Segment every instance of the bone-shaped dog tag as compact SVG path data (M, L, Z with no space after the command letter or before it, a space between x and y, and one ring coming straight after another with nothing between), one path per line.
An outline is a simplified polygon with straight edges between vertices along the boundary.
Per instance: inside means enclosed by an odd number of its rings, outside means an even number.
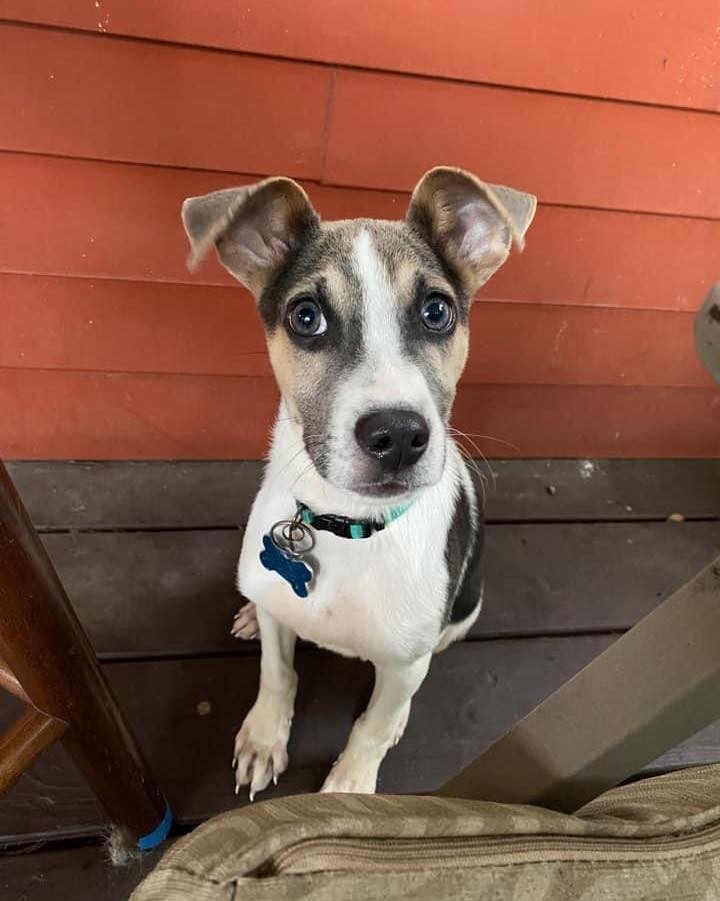
M275 572L289 584L297 596L305 599L309 593L309 588L314 576L313 570L303 557L314 547L314 538L310 529L297 520L277 522L263 537L263 549L259 555L260 562L268 571Z

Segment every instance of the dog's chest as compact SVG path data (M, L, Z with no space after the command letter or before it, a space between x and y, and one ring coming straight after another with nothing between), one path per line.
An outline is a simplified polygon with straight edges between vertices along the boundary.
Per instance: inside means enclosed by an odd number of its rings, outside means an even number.
M258 560L263 536L274 522L288 515L288 502L261 491L250 517L238 568L238 587L243 594L305 639L349 656L356 656L376 662L408 661L434 649L444 622L448 577L445 553L446 524L444 510L436 510L431 524L421 510L414 510L369 539L349 540L324 532L315 532L316 543L313 553L316 571L308 598L300 598L277 573L267 571Z

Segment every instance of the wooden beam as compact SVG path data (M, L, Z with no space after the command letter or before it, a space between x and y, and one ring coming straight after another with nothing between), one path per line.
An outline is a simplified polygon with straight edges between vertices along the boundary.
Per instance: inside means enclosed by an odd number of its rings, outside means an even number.
M572 812L719 718L720 706L720 556L547 699L440 790L439 795L504 802L534 804Z
M28 698L19 682L4 660L0 657L0 688L3 688L10 693L21 700L25 703L30 703Z
M65 732L68 724L58 719L47 716L29 707L21 717L0 736L0 794L7 792L30 766L38 756L42 752Z

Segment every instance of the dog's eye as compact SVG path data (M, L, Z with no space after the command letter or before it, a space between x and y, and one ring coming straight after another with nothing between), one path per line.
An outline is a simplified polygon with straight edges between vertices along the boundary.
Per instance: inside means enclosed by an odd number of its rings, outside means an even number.
M431 293L426 298L421 308L421 314L424 325L430 330L436 332L449 332L453 326L455 321L455 310L452 301L445 295L438 293Z
M304 297L293 301L287 311L287 321L290 329L298 335L304 337L313 337L323 334L327 329L327 322L319 304L309 297Z

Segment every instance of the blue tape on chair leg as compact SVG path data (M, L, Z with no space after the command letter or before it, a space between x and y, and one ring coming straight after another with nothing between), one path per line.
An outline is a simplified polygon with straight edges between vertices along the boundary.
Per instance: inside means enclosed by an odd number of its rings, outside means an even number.
M140 838L137 843L137 847L143 851L149 851L161 844L168 836L173 820L172 812L168 803L166 801L165 813L159 825L150 833Z

